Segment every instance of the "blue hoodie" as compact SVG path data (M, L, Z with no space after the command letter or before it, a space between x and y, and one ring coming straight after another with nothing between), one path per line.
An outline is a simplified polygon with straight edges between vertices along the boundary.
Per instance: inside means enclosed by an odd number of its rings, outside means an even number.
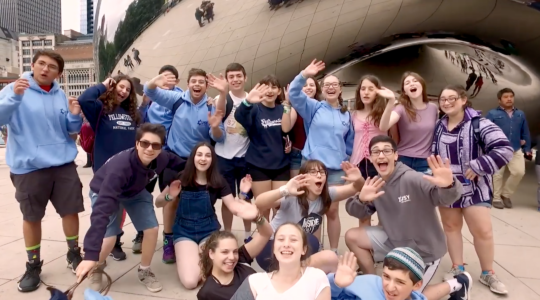
M302 90L307 80L300 74L291 82L289 90L289 98L293 107L303 119L307 137L306 143L302 151L303 158L321 160L327 168L334 170L341 170L341 162L346 161L352 153L355 132L351 120L350 112L341 113L340 108L333 108L326 100L320 101L309 98ZM315 134L308 134L311 130Z
M365 275L357 276L352 284L345 288L341 288L336 285L334 281L334 274L327 274L331 289L331 300L386 300L383 290L382 281L382 277L375 275ZM413 291L409 299L412 300L428 300L425 296L419 292Z
M207 103L207 96L205 95L199 103L193 104L189 90L184 92L160 89L161 88L149 89L145 84L144 93L154 102L172 111L174 106L178 101L182 101L175 114L169 132L167 140L167 146L175 153L181 157L188 157L195 145L201 141L211 142L212 139L217 142L223 142L225 138L223 123L221 123L219 127L222 132L222 136L217 140L212 134L212 131L208 123L208 115L209 109ZM212 115L215 111L215 107L211 106Z
M123 108L119 106L109 113L103 112L103 104L99 97L106 92L106 87L101 83L85 90L79 97L79 103L85 116L93 130L95 134L93 153L93 163L92 168L95 173L109 158L122 151L134 147L135 143L136 131L137 125L128 112Z
M67 98L56 81L49 92L43 90L33 78L33 72L25 72L21 77L29 81L30 87L21 95L16 95L13 90L14 83L9 84L0 93L0 125L7 124L9 133L6 160L11 172L15 174L25 174L37 170L66 164L74 161L78 152L75 142L69 135L80 131L83 121L81 115L72 115L69 111Z
M165 127L167 131L169 131L174 117L171 110L166 108L167 107L162 106L157 103L151 102L147 110L147 114L148 122L155 124L160 124ZM183 93L182 89L178 87L174 87L173 91Z

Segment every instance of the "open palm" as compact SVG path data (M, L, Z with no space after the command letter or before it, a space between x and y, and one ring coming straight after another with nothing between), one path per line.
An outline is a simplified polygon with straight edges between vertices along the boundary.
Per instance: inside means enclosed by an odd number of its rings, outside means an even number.
M341 165L342 170L345 172L345 176L342 176L342 179L346 180L348 182L355 182L358 180L363 179L363 178L360 171L358 167L349 162L342 162Z
M181 182L180 180L176 180L172 182L171 182L169 186L169 196L172 198L174 198L178 196L181 190Z
M377 198L384 194L384 191L378 191L381 189L385 182L379 177L376 177L372 178L367 178L359 194L359 198L361 201L368 202L374 201Z
M334 281L337 286L343 288L347 287L353 283L357 275L356 268L357 270L356 256L351 252L347 252L342 256L340 256L338 264L337 270L334 277Z
M208 78L208 85L214 88L221 92L227 92L228 88L228 83L222 74L219 75L219 77L217 77L212 74L208 74L207 78Z
M449 187L454 181L454 176L452 171L450 167L450 163L447 158L443 163L443 159L438 155L436 157L432 155L432 156L428 157L427 159L430 170L431 169L433 176L425 175L422 177L438 187Z
M286 184L289 194L293 196L297 196L303 194L304 192L302 188L308 185L308 180L306 175L305 174L301 174L294 177Z
M254 220L259 215L259 211L256 205L251 203L251 202L240 200L236 200L234 201L238 201L239 209L237 216L243 219L244 220Z
M322 61L317 61L315 58L303 71L304 78L305 77L311 77L316 75L321 71L325 69L325 63Z
M242 178L242 179L240 183L240 191L244 193L248 193L251 189L252 185L252 179L250 175L249 174Z
M247 97L246 100L251 103L259 103L263 101L264 97L264 95L268 92L269 88L269 86L265 84L257 84L250 92Z
M390 90L384 87L381 87L383 88L377 90L377 94L382 97L386 99L394 99L395 97L395 93Z
M208 121L209 125L211 128L215 128L219 126L221 123L224 115L222 110L216 110L216 111L212 116L211 112L208 112Z

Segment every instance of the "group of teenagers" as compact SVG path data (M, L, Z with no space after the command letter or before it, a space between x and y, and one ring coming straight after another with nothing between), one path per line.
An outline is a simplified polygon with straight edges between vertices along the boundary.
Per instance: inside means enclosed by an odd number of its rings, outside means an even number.
M119 248L126 212L137 231L132 251L142 254L137 278L153 293L163 289L150 267L158 239L158 223L153 206L163 208L163 263L176 263L179 281L187 289L195 289L203 282L198 299L436 299L468 299L473 278L464 270L462 228L464 218L472 235L482 270L479 280L497 294L509 293L493 270L494 246L491 222L492 175L509 162L514 151L502 130L471 107L465 89L460 86L447 86L440 93L438 106L428 101L425 82L420 75L410 72L404 73L399 100L374 75L366 75L359 80L355 95L355 108L352 112L343 104L341 81L333 74L319 80L315 78L325 67L323 62L314 60L285 88L273 74L262 78L249 93L244 88L247 78L244 67L237 63L228 64L224 76L215 76L199 69L189 70L187 91L178 88L179 73L172 65L162 66L158 75L145 84L143 104L139 106L130 76L118 75L88 89L77 99L70 99L52 120L32 121L24 126L44 126L38 132L44 134L54 121L65 141L47 170L73 165L72 148L76 146L68 134L81 130L83 113L94 134L92 157L94 176L90 183L91 225L84 238L84 258L78 246L70 247L67 259L79 282L89 275L94 290L101 290L106 258ZM27 83L10 85L0 93L0 109L10 108L10 117L3 111L0 120L10 128L8 162L14 174L14 162L20 165L38 163L31 172L41 172L47 160L19 158L14 150L25 137L19 137L23 113L16 110L15 102L38 118L45 119L30 101L54 90L59 95L58 83L50 81L51 91L43 91L41 68L50 71L59 58L46 51L34 56L33 71L22 75ZM28 247L29 261L18 290L27 291L38 289L42 263ZM350 251L339 257L337 251L341 229L338 210L340 201L346 201L347 213L359 219L359 226L345 232L345 242ZM429 284L447 250L453 264L441 283ZM245 240L241 244L231 230L234 215L244 220ZM325 215L330 249L324 251L321 235ZM214 207L218 199L222 200L223 232ZM57 194L52 191L48 196L64 220ZM24 217L25 191L16 190ZM220 95L212 100L206 95L207 87L215 88ZM375 263L383 262L383 276L375 276ZM257 273L250 265L255 260L266 273ZM378 212L379 223L372 227L371 216ZM161 194L154 200L152 194L157 184ZM53 151L47 147L37 144L37 149Z

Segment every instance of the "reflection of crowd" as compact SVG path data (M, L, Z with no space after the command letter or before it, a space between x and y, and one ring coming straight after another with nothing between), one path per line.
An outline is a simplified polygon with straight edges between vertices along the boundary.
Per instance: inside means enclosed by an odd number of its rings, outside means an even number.
M196 8L195 16L198 22L200 27L204 27L204 18L209 23L214 20L214 10L213 12L214 7L214 3L210 1L202 1L201 6Z
M284 6L287 7L294 5L294 4L303 2L305 0L268 0L268 2L270 6L270 10L277 10L282 7Z

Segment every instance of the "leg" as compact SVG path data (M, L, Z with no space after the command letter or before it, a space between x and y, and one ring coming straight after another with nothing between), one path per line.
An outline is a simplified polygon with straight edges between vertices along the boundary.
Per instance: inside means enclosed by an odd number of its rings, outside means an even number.
M163 217L163 226L164 224L163 233L163 251L162 262L168 264L176 262L176 254L174 250L173 226L176 215L176 211L178 202L174 202L167 205L162 209ZM168 185L171 182L175 179L177 173L171 170L167 169L163 173L159 175L158 179L160 191L163 191Z
M363 274L375 274L374 259L377 261L383 261L387 253L393 248L386 245L388 237L382 228L378 226L374 226L370 227L361 227L349 229L345 235L345 241L347 246L356 256Z
M501 192L502 194L503 181L504 173L506 169L506 165L498 171L493 175L493 207L500 209L504 209L504 204L502 203Z
M511 208L512 206L511 198L518 186L525 173L525 162L524 153L520 150L516 151L507 166L510 173L509 177L506 181L501 194L501 197L506 208Z
M535 165L535 168L537 180L538 185L537 190L537 204L540 211L540 165Z
M199 245L194 242L194 241L182 238L180 240L175 242L175 251L183 254L179 258L177 262L177 270L179 278L181 283L186 289L191 290L196 289L201 278L201 273L199 265Z
M339 217L339 202L333 202L329 210L326 214L327 224L327 231L331 250L337 253L341 231L341 225ZM341 170L330 170L327 178L327 182L329 186L336 186L341 185L345 182L340 178L346 174Z
M253 181L252 185L252 189L255 200L259 195L272 189L272 181L270 180L267 180L263 181ZM266 210L268 211L260 212L267 218L265 219L270 220L270 210ZM251 176L252 176L253 179L253 173Z
M451 296L449 299L469 300L473 282L471 275L467 272L462 272L464 273L458 275L451 279L445 282L437 284L428 285L423 289L422 294L429 300L437 300L442 299L450 295Z
M234 197L237 195L237 187L235 177L235 167L233 159L229 160L222 157L218 156L218 164L220 173L223 177L229 186ZM221 209L223 222L224 230L229 231L232 229L233 217L232 213L229 210L226 205L222 204Z
M319 245L319 240L315 236L311 234L307 234L309 248L308 251L313 254L309 256L307 264L312 267L318 268L322 270L327 274L336 272L338 263L338 257L335 252L327 250L318 251Z
M461 273L464 271L463 246L463 240L461 231L463 226L463 214L461 209L455 208L451 208L439 207L439 210L443 227L446 237L448 250L452 263L452 267L450 271L444 275L444 279L448 280Z

